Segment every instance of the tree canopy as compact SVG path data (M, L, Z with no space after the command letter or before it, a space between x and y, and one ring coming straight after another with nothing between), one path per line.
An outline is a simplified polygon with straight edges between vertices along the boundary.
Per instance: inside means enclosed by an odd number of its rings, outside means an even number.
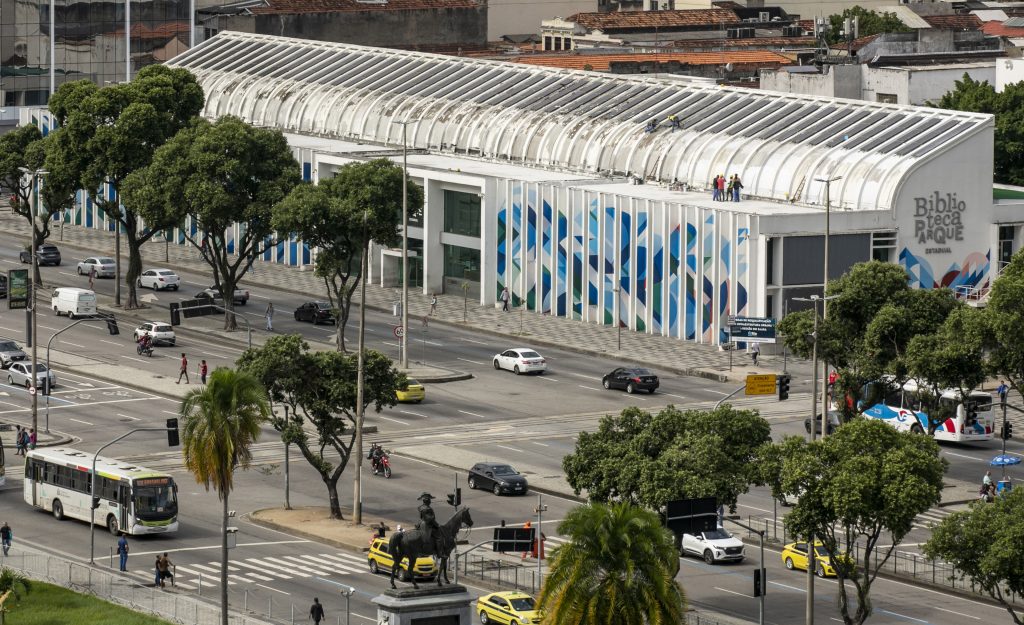
M225 116L212 123L198 118L157 150L150 165L131 174L125 182L125 202L140 212L149 223L190 224L184 231L185 237L199 249L205 261L213 269L214 283L223 296L226 329L234 329L233 295L237 285L259 254L277 243L272 237L272 210L300 181L300 168L280 130L254 127L235 117Z
M602 417L597 432L580 434L574 452L565 457L562 464L567 480L577 493L586 490L591 501L603 503L621 501L659 510L669 501L689 497L715 497L721 505L734 509L739 495L747 491L754 475L752 461L759 447L770 441L770 426L756 411L740 410L725 405L713 411L681 410L671 406L654 415L637 408L624 409L620 415Z
M252 375L267 388L273 401L288 406L287 416L274 416L270 422L281 435L284 442L296 445L309 464L317 471L328 490L332 518L342 518L337 483L349 461L354 447L357 398L357 356L328 351L313 351L299 335L278 335L270 338L263 346L245 351L238 360L239 369ZM391 360L379 352L366 350L364 362L364 408L373 405L378 413L384 406L393 406L397 400L395 391L407 384L406 376L392 366Z
M848 40L843 34L844 19L849 18L858 18L858 38L882 33L897 32L909 32L911 29L899 19L895 13L887 12L878 12L866 9L860 6L854 6L845 10L840 14L835 14L828 16L830 28L827 37L828 41L833 44Z
M356 162L345 165L332 177L321 180L317 185L303 184L296 187L273 211L273 228L280 232L293 234L306 243L319 249L316 261L316 275L324 279L332 305L339 311L336 341L339 349L345 350L344 331L348 321L352 298L359 284L361 253L370 240L384 247L395 247L401 243L403 169L387 159L377 159L366 162ZM423 192L420 186L409 180L407 184L407 199L409 218L418 216L423 203Z

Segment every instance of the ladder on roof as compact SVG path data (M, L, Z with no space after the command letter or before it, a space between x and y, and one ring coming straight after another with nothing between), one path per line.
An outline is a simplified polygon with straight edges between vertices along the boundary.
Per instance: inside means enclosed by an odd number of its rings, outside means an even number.
M802 193L807 178L805 175L801 180L796 191L794 195L791 199L792 202L796 202L800 200Z

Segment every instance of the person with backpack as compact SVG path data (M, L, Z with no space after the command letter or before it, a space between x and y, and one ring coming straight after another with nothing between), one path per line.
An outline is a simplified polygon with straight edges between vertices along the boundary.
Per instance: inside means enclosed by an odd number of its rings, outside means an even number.
M2 545L2 551L4 557L8 556L10 547L11 547L13 538L13 532L7 522L4 522L2 526L0 526L0 545Z
M325 612L323 606L319 602L318 598L315 597L312 605L310 611L309 617L313 620L314 624L319 624L325 617Z

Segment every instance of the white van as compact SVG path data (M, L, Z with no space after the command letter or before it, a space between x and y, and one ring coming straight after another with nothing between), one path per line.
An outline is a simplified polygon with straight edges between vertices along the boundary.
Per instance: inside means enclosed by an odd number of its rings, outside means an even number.
M52 309L59 316L66 313L72 320L77 316L95 315L97 311L96 294L92 291L87 289L68 287L60 287L53 290L51 302Z

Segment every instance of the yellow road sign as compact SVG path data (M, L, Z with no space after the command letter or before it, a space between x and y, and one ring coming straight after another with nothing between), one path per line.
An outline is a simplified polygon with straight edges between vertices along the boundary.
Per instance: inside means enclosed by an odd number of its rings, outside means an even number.
M750 375L746 376L746 382L745 395L773 395L776 391L776 384L777 376L773 374L760 374L756 375Z

